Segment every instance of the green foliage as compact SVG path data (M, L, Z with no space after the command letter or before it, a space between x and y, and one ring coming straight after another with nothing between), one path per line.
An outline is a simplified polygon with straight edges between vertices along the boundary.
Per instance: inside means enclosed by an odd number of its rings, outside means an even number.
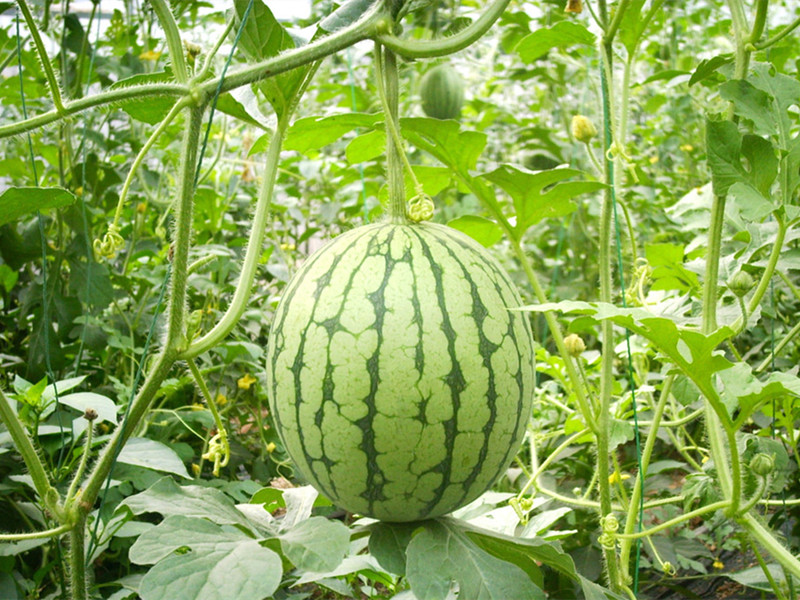
M697 595L697 585L725 583L768 596L792 598L800 587L797 576L800 419L800 280L799 8L790 2L583 1L583 13L564 13L564 1L508 3L493 28L447 59L465 83L459 122L425 118L416 91L436 61L412 57L414 49L444 46L472 27L493 3L392 1L386 7L400 22L381 21L381 2L313 3L310 17L283 22L264 0L255 0L230 61L227 55L250 2L126 3L101 22L51 2L29 3L48 56L39 55L21 9L20 53L13 19L0 29L0 598L89 598L436 598L605 598ZM450 517L401 525L369 521L341 510L309 488L287 453L268 405L264 364L273 315L291 277L321 244L382 215L390 202L385 169L386 131L369 48L355 42L370 38L412 53L399 61L399 128L410 167L403 172L407 200L426 193L436 205L434 221L465 233L493 253L518 287L534 332L537 382L523 447L489 492ZM206 389L185 369L185 350L228 318L232 325L193 359ZM574 115L586 115L600 132L584 144L569 128ZM204 109L202 136L185 142L193 106ZM264 243L254 244L254 214L265 213ZM204 150L194 187L186 156ZM58 114L48 81L56 81L68 114ZM562 339L578 333L586 348L572 355ZM10 534L54 531L50 536L11 542ZM604 116L602 72L609 78L610 112ZM72 561L73 549L85 541L86 561ZM255 277L239 277L247 255ZM178 84L182 61L190 81ZM639 558L633 536L644 534ZM77 522L72 534L54 529ZM224 70L227 87L215 97Z

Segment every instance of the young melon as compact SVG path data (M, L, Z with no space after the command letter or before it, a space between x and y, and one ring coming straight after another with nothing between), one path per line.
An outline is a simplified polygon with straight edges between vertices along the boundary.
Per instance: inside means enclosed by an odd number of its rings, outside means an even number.
M501 476L520 447L530 412L534 388L533 341L527 313L508 309L522 304L517 290L503 269L481 245L454 229L429 223L401 225L384 223L360 227L338 237L307 260L289 284L278 307L270 333L267 357L268 395L275 423L286 449L302 476L336 504L350 511L390 522L414 521L446 514L477 498Z
M420 95L423 110L427 116L438 119L456 119L460 117L464 99L463 81L460 76L453 68L446 64L440 64L425 72L420 82Z

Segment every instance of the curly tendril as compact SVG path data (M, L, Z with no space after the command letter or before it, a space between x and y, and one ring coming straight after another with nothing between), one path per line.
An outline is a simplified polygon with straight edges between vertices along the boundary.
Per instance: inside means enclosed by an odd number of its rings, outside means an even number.
M607 550L614 550L616 545L616 533L618 532L620 524L618 518L613 514L608 514L600 518L600 523L603 533L599 536L598 541L603 548Z
M420 192L409 201L408 211L408 215L411 220L415 222L419 222L429 220L433 217L434 211L434 204L431 198L423 192Z
M108 260L115 258L116 254L124 247L125 243L124 238L120 235L118 225L110 224L107 232L102 239L95 239L93 243L93 251L97 260L102 258Z

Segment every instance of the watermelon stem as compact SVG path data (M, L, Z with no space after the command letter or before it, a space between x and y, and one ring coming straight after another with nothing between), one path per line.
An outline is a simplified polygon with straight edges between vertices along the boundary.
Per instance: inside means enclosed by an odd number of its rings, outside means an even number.
M396 55L390 50L382 48L377 42L374 51L377 86L383 107L385 118L386 137L387 177L389 196L389 216L392 223L403 224L410 222L405 199L405 184L403 176L403 163L414 181L415 177L404 151L402 141L397 126L399 110L399 92L398 73Z

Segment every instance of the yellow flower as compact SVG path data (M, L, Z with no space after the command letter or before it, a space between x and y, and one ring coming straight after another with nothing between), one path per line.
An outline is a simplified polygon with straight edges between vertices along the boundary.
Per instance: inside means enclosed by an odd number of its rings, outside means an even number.
M191 466L192 471L195 476L199 476L201 469L198 463L192 463Z
M724 568L724 563L722 562L718 559L716 559L713 563L713 567L716 569L720 570Z
M701 461L702 464L704 464L709 461L709 456L704 456Z
M694 147L690 144L686 143L688 144L684 144L679 147L682 151L686 152L690 152L694 150Z
M617 471L616 471L610 475L608 479L610 484L618 483L625 480L630 479L631 476L628 474L621 474Z
M274 452L274 451L276 448L276 446L274 442L269 442L266 447L267 452L270 453Z
M657 156L653 156L649 158L650 165L651 164L655 164L659 161L659 157Z
M240 389L245 390L249 390L253 383L255 383L257 380L248 373L247 372L244 376L237 380L237 384Z
M216 396L216 404L219 406L223 406L227 403L228 399L227 398L224 394L221 393Z
M143 60L150 60L155 61L159 59L162 53L153 50L149 50L139 54L139 58Z

